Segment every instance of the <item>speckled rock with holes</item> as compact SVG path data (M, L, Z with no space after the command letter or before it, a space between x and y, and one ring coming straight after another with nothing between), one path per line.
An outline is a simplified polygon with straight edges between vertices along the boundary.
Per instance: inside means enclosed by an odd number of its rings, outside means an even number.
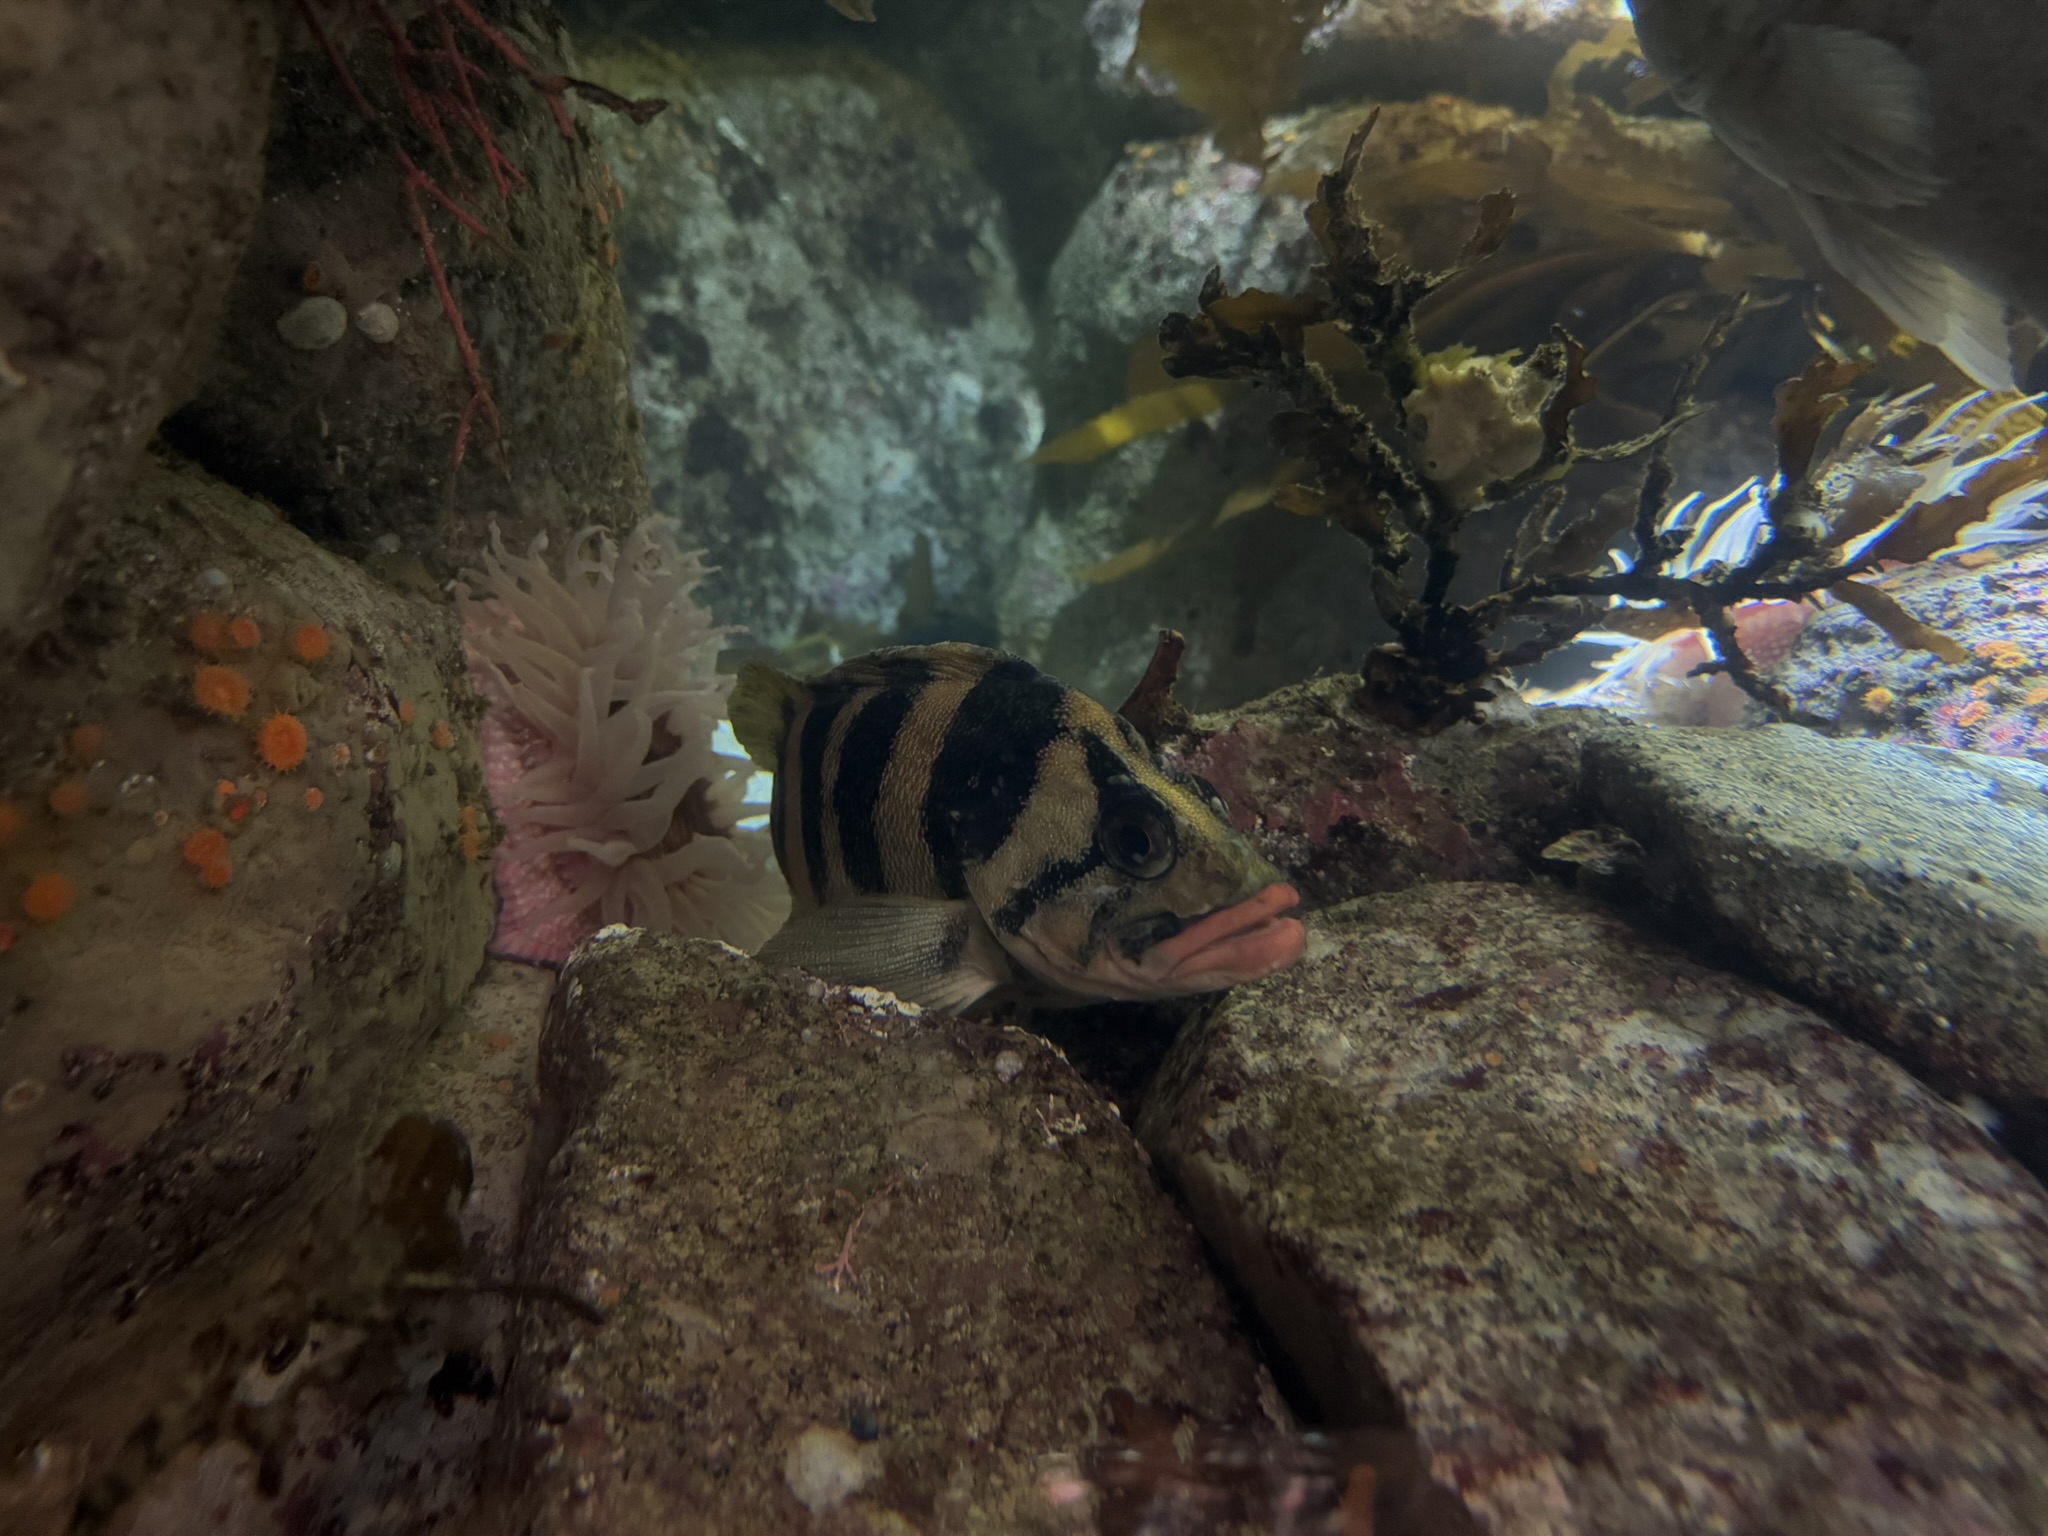
M1327 1412L1343 1423L1407 1418L1434 1470L1493 1531L1665 1536L1710 1530L2021 1534L2048 1523L2048 1196L1958 1112L1803 1008L1639 937L1620 919L1545 886L1441 883L1361 900L1315 917L1305 963L1231 995L1176 1044L1147 1108L1140 1134Z

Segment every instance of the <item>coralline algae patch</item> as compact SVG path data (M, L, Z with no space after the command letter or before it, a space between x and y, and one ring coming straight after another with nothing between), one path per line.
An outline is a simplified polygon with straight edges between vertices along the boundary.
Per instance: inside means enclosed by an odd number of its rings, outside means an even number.
M2048 545L2033 545L1975 565L1951 557L1892 572L1881 585L1917 617L1962 644L1969 656L1962 664L1946 662L1928 652L1902 652L1856 612L1835 604L1811 623L1791 657L1775 676L1801 706L1869 735L2048 763Z

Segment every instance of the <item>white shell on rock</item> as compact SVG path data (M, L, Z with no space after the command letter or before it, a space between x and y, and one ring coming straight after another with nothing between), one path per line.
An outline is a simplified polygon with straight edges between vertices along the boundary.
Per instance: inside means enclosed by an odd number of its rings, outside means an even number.
M400 327L400 320L393 307L380 300L365 305L356 312L355 321L357 328L368 340L379 345L387 344L395 339Z
M875 1470L874 1459L847 1432L814 1424L808 1427L789 1448L784 1461L784 1479L791 1492L815 1517L836 1508L870 1480Z
M277 328L280 337L289 345L300 350L312 351L325 349L340 340L347 330L349 316L344 306L332 297L317 295L305 298L278 319Z

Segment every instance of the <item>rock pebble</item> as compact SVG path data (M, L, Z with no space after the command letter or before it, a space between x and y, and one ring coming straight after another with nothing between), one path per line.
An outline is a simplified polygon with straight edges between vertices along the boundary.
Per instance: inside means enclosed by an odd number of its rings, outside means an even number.
M1446 883L1358 901L1316 918L1304 964L1230 996L1176 1045L1140 1125L1146 1143L1327 1414L1342 1423L1408 1421L1434 1469L1490 1531L1662 1536L1715 1530L1865 1533L2027 1533L2048 1522L2048 1197L1967 1120L1884 1059L1778 995L1694 964L1578 898L1543 887Z
M346 307L332 297L317 295L304 298L278 318L277 333L287 345L302 351L320 351L338 342L347 333L349 318Z

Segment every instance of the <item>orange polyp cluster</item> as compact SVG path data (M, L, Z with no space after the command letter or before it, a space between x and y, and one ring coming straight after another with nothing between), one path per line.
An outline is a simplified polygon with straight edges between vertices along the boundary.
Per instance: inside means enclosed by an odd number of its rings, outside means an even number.
M308 748L308 735L303 724L291 714L279 713L271 716L261 727L258 737L258 751L264 762L278 772L291 772L304 762Z
M250 701L250 688L246 679L233 668L216 665L203 665L195 671L193 682L193 696L196 703L208 712L220 718L239 719L245 712Z
M479 862L485 851L488 834L479 809L474 806L463 806L459 818L459 839L461 850L466 861L473 864Z
M53 814L66 819L82 815L89 806L88 789L83 779L73 778L60 783L52 789L48 797L48 805Z
M228 856L225 836L218 829L202 828L189 836L182 845L181 852L183 859L198 870L203 884L210 889L219 889L227 885L232 877L232 866Z
M300 661L309 665L320 661L328 655L330 648L330 638L325 628L317 623L308 623L297 626L292 632L289 644L293 655Z
M188 638L192 647L203 655L217 656L230 649L229 625L225 616L213 610L203 610L192 618L188 632Z
M82 766L88 766L99 759L106 747L108 736L107 729L101 725L88 723L77 726L69 734L67 745L73 760Z
M22 912L31 920L40 924L54 923L69 910L75 898L75 890L71 881L61 874L45 873L34 877L21 899Z
M218 829L204 828L191 834L182 845L182 857L196 868L203 868L210 863L225 856L226 839Z

